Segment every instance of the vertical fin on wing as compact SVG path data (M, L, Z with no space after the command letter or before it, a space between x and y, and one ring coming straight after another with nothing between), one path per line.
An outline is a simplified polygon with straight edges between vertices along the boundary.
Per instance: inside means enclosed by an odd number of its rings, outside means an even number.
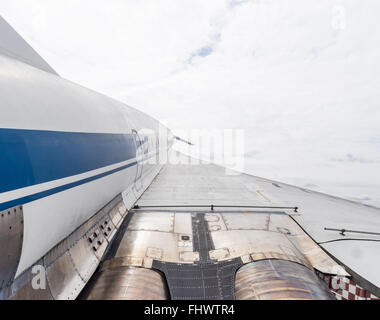
M59 74L36 52L15 30L0 16L0 54L6 55L14 59L16 59L47 72L57 75Z

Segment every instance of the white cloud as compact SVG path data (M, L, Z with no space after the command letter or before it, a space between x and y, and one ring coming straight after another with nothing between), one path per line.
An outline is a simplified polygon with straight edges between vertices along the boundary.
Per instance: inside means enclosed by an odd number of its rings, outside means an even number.
M0 7L2 14L47 60L62 76L117 98L167 122L172 128L193 127L245 128L246 135L247 170L253 174L300 185L316 185L318 190L380 206L380 107L380 30L378 26L380 3L375 0L358 1L352 0L266 0L238 1L234 0L130 1L112 0L65 1L39 0L2 0ZM335 161L347 158L348 154L353 159L366 159L367 161Z

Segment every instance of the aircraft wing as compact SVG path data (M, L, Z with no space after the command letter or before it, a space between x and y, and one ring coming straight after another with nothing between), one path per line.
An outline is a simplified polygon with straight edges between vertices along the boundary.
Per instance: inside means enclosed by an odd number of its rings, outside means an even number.
M232 298L245 299L254 298L275 299L281 297L291 298L293 293L279 293L280 288L268 288L262 284L252 283L253 276L268 271L267 266L255 270L243 269L236 274L234 295L216 293L211 289L207 293L186 288L183 282L176 280L180 277L187 278L187 274L181 274L180 268L172 265L195 264L216 261L225 267L240 270L240 264L249 266L251 262L285 260L311 267L328 283L330 288L338 299L358 298L379 296L380 278L376 267L380 258L380 238L378 234L355 233L324 230L325 228L354 230L377 233L380 229L380 209L246 174L239 174L214 164L200 162L183 155L172 152L173 164L166 164L150 186L143 194L131 212L132 217L113 253L107 258L99 279L93 284L85 296L90 299L101 299L121 296L104 294L104 284L110 270L125 265L145 266L161 270L169 284L170 296L178 298ZM243 283L250 283L257 292L266 292L255 296ZM355 296L351 292L359 288L365 293ZM280 273L282 267L270 266ZM292 298L305 298L301 293ZM293 283L288 283L288 287L299 287ZM121 285L116 281L112 284L117 288ZM312 289L313 295L320 296ZM224 282L222 276L218 282ZM205 269L204 273L213 271ZM213 282L209 280L211 288Z

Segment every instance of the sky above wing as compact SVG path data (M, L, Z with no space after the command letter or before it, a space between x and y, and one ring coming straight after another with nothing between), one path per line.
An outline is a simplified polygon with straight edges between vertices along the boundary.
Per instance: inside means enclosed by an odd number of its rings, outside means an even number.
M115 0L111 1L97 0L1 0L0 13L47 61L63 77L113 97L150 114L174 129L214 128L245 129L245 171L252 174L293 184L380 207L380 3L376 0L307 0L180 0Z

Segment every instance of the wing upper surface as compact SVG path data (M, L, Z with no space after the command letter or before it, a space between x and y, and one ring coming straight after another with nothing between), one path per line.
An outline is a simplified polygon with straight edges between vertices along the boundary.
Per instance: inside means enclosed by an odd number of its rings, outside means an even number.
M237 174L217 165L207 163L191 164L192 160L182 155L175 160L183 164L169 164L164 167L158 177L140 198L138 204L142 206L175 205L208 206L212 204L216 205L241 206L266 206L299 207L298 213L292 215L297 222L310 236L314 241L318 243L331 255L351 270L377 287L380 287L380 276L376 267L380 262L380 236L364 234L348 234L342 235L337 231L328 231L323 228L350 229L371 232L380 232L380 209L293 186L245 174ZM354 238L360 240L349 240Z

